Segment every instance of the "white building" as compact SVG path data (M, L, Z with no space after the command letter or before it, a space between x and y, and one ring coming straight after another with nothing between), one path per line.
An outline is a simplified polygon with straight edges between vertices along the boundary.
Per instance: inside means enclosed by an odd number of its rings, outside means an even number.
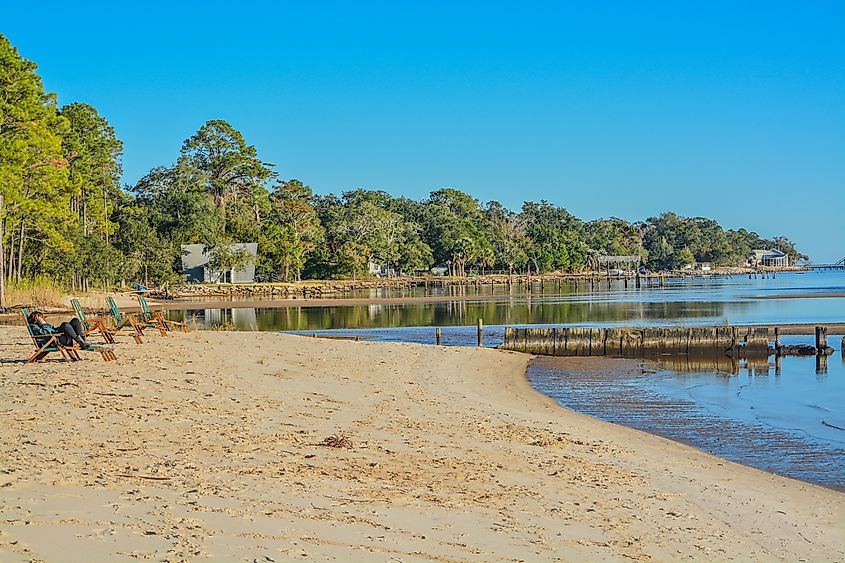
M748 263L752 266L777 267L785 267L789 266L789 258L788 254L776 249L763 250L759 249L754 249Z

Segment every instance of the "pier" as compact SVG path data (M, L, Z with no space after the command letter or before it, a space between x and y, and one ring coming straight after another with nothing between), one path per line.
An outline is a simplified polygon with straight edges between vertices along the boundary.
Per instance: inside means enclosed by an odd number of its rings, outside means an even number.
M836 262L825 264L810 264L806 267L813 270L845 270L845 256Z

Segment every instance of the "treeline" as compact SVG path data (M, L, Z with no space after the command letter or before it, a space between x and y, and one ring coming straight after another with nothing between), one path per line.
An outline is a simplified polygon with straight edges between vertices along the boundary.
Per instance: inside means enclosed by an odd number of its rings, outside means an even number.
M122 145L109 123L91 106L80 102L60 107L54 95L45 92L35 64L26 60L0 34L0 287L41 276L71 288L105 287L128 280L156 284L181 280L180 244L203 243L210 249L215 267L224 269L240 265L246 257L228 250L230 242L258 242L259 250L258 272L283 279L364 277L371 262L394 272L415 273L440 264L456 275L489 270L548 272L575 272L596 266L597 255L639 255L651 269L672 269L699 260L721 265L742 265L752 248L778 247L795 258L802 257L787 238L768 240L745 230L726 230L710 219L681 217L670 212L635 224L617 218L583 221L548 201L525 202L519 211L512 211L494 201L483 203L453 188L437 189L424 201L392 196L385 192L360 189L329 196L316 195L302 181L281 179L272 164L263 161L238 131L222 119L209 121L184 143L173 164L154 168L133 186L120 186Z

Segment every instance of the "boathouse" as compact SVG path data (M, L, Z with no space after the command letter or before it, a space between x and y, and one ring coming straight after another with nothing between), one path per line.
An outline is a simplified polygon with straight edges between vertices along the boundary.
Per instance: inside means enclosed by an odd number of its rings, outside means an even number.
M789 255L777 249L762 250L754 249L748 263L753 267L759 266L770 267L785 267L789 266Z

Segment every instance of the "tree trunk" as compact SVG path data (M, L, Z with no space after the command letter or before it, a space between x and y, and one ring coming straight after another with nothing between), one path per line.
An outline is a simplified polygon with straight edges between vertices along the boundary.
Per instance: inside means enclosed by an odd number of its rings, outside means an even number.
M107 191L105 186L103 186L103 190L104 220L103 228L104 230L104 237L106 245L110 244L109 243L108 224L108 208Z
M5 312L6 308L5 281L4 260L3 258L5 255L4 236L5 230L5 220L4 197L2 193L0 193L0 311Z
M81 216L83 231L83 235L86 236L88 235L87 212L87 200L85 192L85 188L83 184L82 191L82 209Z
M8 247L9 247L8 258L4 254L3 259L7 261L6 270L7 282L11 283L13 278L14 270L15 242L15 234L14 230L10 230L10 241Z
M25 218L21 218L21 224L19 238L19 245L17 263L16 279L19 283L22 278L22 260L24 248L25 238Z

